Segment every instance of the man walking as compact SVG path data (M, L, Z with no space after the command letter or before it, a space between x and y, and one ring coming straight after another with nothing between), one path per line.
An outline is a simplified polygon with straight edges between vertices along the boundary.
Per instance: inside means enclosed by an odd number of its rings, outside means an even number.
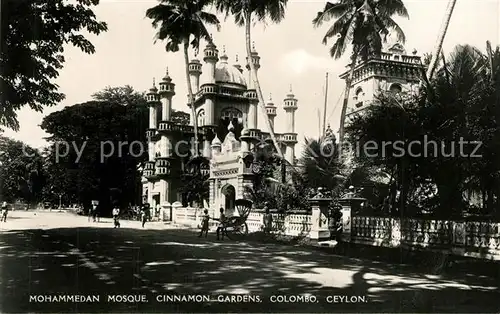
M120 227L119 218L118 219L120 211L120 210L118 205L116 203L113 209L113 214L114 224L114 228Z
M142 226L144 228L146 222L149 217L150 213L150 207L149 203L145 203L142 208L141 210L141 214Z
M0 221L6 222L6 220L8 212L8 206L6 202L5 201L2 203L1 210L1 214Z

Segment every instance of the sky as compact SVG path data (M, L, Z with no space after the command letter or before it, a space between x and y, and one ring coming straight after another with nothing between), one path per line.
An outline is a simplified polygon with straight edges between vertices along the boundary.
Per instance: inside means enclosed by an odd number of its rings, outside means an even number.
M132 85L137 91L144 91L150 88L154 77L158 82L164 75L167 67L176 87L173 105L174 109L188 112L183 53L166 53L162 42L154 43L155 31L144 14L147 9L157 4L156 0L103 0L94 10L99 20L107 21L109 30L98 36L88 36L96 48L96 54L86 55L77 48L69 47L65 50L66 62L56 82L67 98L59 104L45 109L43 113L37 113L26 107L19 111L20 129L17 133L7 129L4 134L38 148L47 144L44 139L47 135L39 126L44 116L68 106L91 100L91 95L107 86ZM266 101L271 94L273 101L278 108L278 115L275 120L276 132L284 132L285 122L283 101L291 86L298 101L298 109L296 113L296 130L299 140L296 151L299 156L304 137L318 137L320 128L319 112L323 113L325 74L329 72L327 119L333 130L338 131L344 82L337 77L346 70L348 55L336 61L329 56L329 46L321 44L328 25L315 29L311 21L324 6L325 1L304 0L288 2L285 20L279 24L257 25L252 29L252 39L261 58L259 77ZM495 47L500 42L500 0L458 0L454 11L443 47L445 54L450 53L457 44L471 44L485 51L486 39ZM406 34L405 46L409 54L415 48L419 55L433 51L449 0L403 0L410 15L409 19L395 18ZM213 39L221 52L224 45L230 62L234 63L237 54L242 62L245 57L245 29L237 27L230 18L222 23L220 33L213 29ZM266 129L259 115L259 128Z

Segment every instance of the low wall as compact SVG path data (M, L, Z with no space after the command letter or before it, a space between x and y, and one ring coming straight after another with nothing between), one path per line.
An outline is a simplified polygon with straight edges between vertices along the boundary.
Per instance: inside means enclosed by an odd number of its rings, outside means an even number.
M500 260L500 223L447 221L441 220L403 219L401 225L401 219L384 217L360 216L353 216L351 223L350 242L374 246L393 247L403 247L412 249L448 252L456 255L495 260ZM273 232L291 236L308 236L313 228L312 215L300 213L283 216L273 212ZM173 212L172 222L181 225L196 228L201 224L203 209L189 208L175 208ZM248 216L247 223L249 232L257 232L263 230L263 211L254 209ZM213 229L217 225L217 221L211 220L210 224ZM216 214L213 210L208 212L211 218Z
M407 219L402 220L395 218L354 216L352 219L351 242L376 246L393 247L403 246L407 248L414 249L449 252L457 255L496 260L500 260L500 223L480 222L467 221L469 222L437 220Z
M311 228L311 215L303 214L293 214L285 216L276 213L272 213L273 220L272 229L273 232L278 232L292 236L307 236ZM173 211L173 217L172 221L177 224L189 227L196 228L201 224L203 213L203 209L189 208L178 208ZM263 210L252 210L247 219L248 232L257 232L263 230L264 226L264 214ZM217 225L217 221L211 220L210 226L213 227ZM210 217L214 217L215 212L209 212Z

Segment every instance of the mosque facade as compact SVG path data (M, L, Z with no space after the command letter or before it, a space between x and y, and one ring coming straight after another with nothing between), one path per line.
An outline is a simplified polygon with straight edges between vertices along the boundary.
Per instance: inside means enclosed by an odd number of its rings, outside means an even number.
M190 125L180 125L171 121L172 104L175 93L175 85L168 73L159 83L157 89L155 82L146 97L149 107L149 127L147 131L149 159L143 170L143 200L149 203L155 208L162 207L167 208L176 201L183 202L183 196L180 192L181 178L189 159L188 151L194 146L188 143L193 139L195 118L198 126L199 150L207 162L201 165L201 171L209 174L209 200L204 206L213 210L223 207L229 215L234 209L234 200L245 197L246 187L252 187L252 178L258 170L252 160L255 149L264 143L271 143L269 133L260 129L258 118L259 114L258 99L249 65L244 68L237 61L231 65L224 50L220 57L219 51L213 43L208 43L203 52L203 63L196 59L190 60L189 71L194 96L195 116L190 112ZM297 135L295 131L295 114L298 102L290 87L290 91L283 101L284 115L287 123L284 132L275 134L281 151L289 165L295 164L295 146L297 142ZM273 128L278 109L271 100L265 106L267 115ZM260 67L260 56L253 46L250 60L258 71Z

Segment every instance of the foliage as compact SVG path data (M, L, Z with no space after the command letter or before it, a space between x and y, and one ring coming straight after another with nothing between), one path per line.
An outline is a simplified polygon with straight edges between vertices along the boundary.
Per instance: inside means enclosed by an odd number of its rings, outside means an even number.
M145 152L147 148L145 133L147 126L148 108L142 105L131 104L126 106L116 103L100 101L92 101L64 108L45 117L41 126L51 136L47 139L53 144L48 153L49 184L47 188L47 195L64 193L66 198L87 204L93 199L97 198L104 207L111 205L112 201L117 201L124 205L137 202L141 193L139 165L147 159ZM61 142L68 143L69 151L65 157L66 147ZM57 145L59 145L59 157L57 153ZM80 157L77 152L82 152Z
M35 111L42 111L44 106L51 106L64 99L64 95L58 91L58 87L54 82L65 61L63 54L66 43L79 48L84 52L90 54L95 52L94 46L81 33L82 29L96 36L108 29L106 23L97 21L91 7L98 5L99 0L76 0L76 4L70 4L63 0L44 1L40 0L3 0L1 4L0 33L2 46L0 60L0 66L2 70L0 78L1 101L0 112L0 126L5 126L18 131L19 126L16 111L27 104Z
M354 62L358 54L365 61L369 56L380 55L382 44L390 33L394 32L398 39L403 42L405 41L405 36L401 28L391 17L397 15L404 17L408 17L408 13L402 0L385 1L367 0L338 0L335 2L327 2L323 11L318 12L317 16L313 21L313 26L318 27L334 18L335 21L328 30L323 39L323 43L327 45L329 38L336 40L330 49L331 56L337 59L343 55L348 45L352 45L354 53L352 57Z
M263 208L266 202L270 208L277 208L281 213L291 209L299 209L306 210L310 209L308 202L308 190L301 180L300 176L293 175L291 183L283 183L275 178L280 178L282 169L280 158L276 156L273 149L269 144L256 151L254 161L260 165L260 171L253 176L252 187L246 187L246 192L256 208Z
M239 26L245 25L246 17L249 12L256 18L256 22L265 23L268 19L274 23L278 23L283 20L285 13L286 6L289 1L283 0L273 1L251 0L237 0L233 1L229 0L215 0L214 2L218 11L224 13L226 17L231 16L234 18L235 23Z
M135 91L133 87L129 85L126 85L121 87L113 87L109 86L105 87L102 91L95 92L92 96L92 98L97 101L105 101L111 103L122 105L128 105L132 104L138 106L140 105L145 106L147 105L144 92L139 92Z
M395 204L397 192L402 190L398 203L403 201L407 214L416 214L421 212L423 207L439 217L449 218L460 215L480 199L482 214L495 214L498 203L500 181L500 166L497 161L500 153L500 109L498 105L500 66L500 48L492 53L491 64L486 55L476 48L467 45L456 47L444 66L439 69L435 78L418 96L382 94L378 100L379 105L370 107L365 113L354 118L348 128L351 143L360 143L361 147L369 141L377 143L378 149L372 150L370 155L365 153L357 157L357 162L362 165L379 167L389 173L392 188L391 203ZM382 143L395 143L401 141L398 149L395 145L387 145L382 155ZM407 153L411 141L418 141L421 145L413 145L411 155ZM477 141L482 143L480 149L476 151ZM473 157L480 154L480 158Z
M44 178L42 166L43 162L42 158L39 152L19 141L0 136L0 197L2 201L13 202L18 200L22 200L32 204L41 200L41 193L45 178Z
M190 123L190 114L182 111L173 110L172 108L171 119L171 121L177 124L184 125L189 125Z
M342 169L342 165L339 161L338 154L338 145L335 141L335 138L324 137L318 140L307 138L305 139L304 148L300 162L302 166L301 173L306 185L310 188L316 190L320 187L332 192L335 195L339 195L339 189L344 181L338 177L340 176Z
M181 184L178 191L183 194L183 200L189 204L195 203L199 205L199 206L203 206L203 201L209 201L209 189L210 185L209 178L209 174L204 174L201 172L196 172L194 173L185 173L181 175Z
M147 106L147 103L144 92L135 91L133 87L129 85L126 85L122 87L113 87L107 86L101 91L95 93L91 96L94 100L101 101L123 105ZM188 125L190 121L190 115L185 112L172 109L171 116L171 121L177 124Z

